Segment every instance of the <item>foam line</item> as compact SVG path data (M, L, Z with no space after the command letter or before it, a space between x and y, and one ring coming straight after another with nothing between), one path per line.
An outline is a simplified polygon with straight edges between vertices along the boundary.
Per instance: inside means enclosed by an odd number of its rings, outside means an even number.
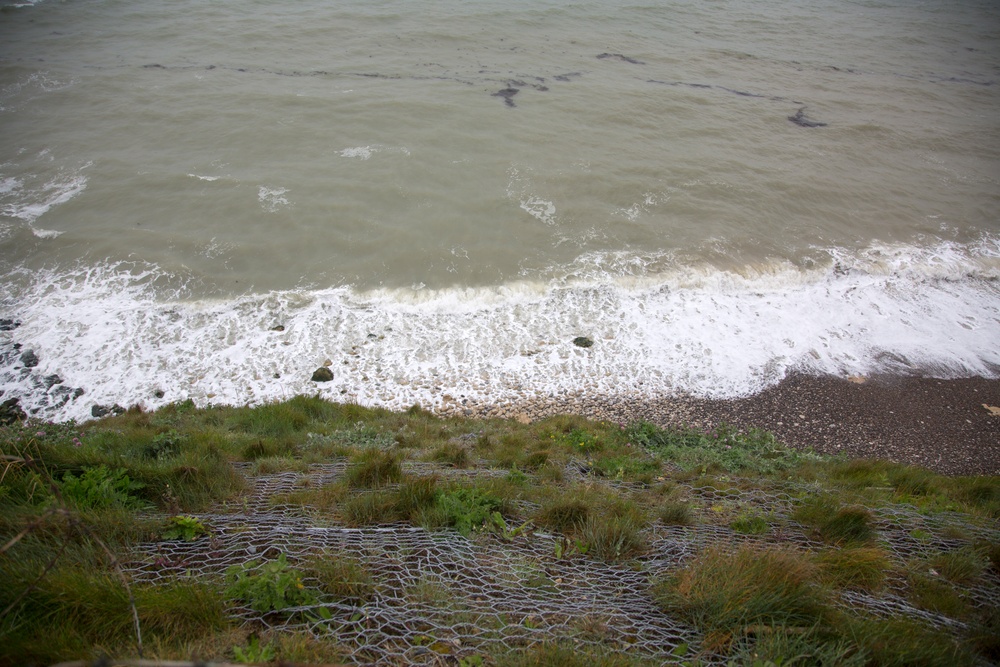
M996 248L940 247L932 249L882 248L840 258L835 265L808 271L780 264L743 275L708 269L634 279L512 284L485 289L356 291L346 287L315 291L288 291L230 299L186 301L163 299L150 286L156 270L137 276L112 267L38 275L10 314L23 324L0 335L35 351L41 363L29 373L37 378L58 374L64 385L83 388L87 393L60 406L25 378L14 357L0 371L0 389L55 418L89 418L92 404L142 404L149 408L190 397L198 403L253 404L316 391L330 398L400 409L418 402L428 408L462 400L497 402L572 393L655 396L679 392L719 398L751 394L779 381L791 370L840 375L886 372L997 377L1000 370L1000 284ZM311 372L329 360L336 379L330 383L311 383ZM589 336L596 344L586 349L572 344L575 336Z

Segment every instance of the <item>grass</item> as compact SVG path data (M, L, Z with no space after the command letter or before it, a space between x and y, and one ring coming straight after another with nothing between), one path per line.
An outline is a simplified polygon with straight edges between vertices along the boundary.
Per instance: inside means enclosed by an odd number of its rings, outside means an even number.
M867 508L855 505L841 506L834 495L819 495L808 499L797 508L793 515L796 520L814 528L815 534L825 542L842 546L855 544L866 543L872 540L875 534L872 524L873 518L871 513Z
M564 414L529 424L502 420L442 419L417 407L400 413L298 397L254 408L197 407L185 401L148 414L137 409L86 424L17 423L0 431L0 665L49 664L64 660L138 654L131 601L121 575L136 564L138 544L215 553L228 535L204 511L246 513L247 477L274 475L300 480L268 500L275 511L291 512L320 529L345 530L342 546L291 551L275 546L245 557L226 574L224 567L129 584L147 658L231 661L241 656L300 663L365 661L379 657L358 639L341 642L341 630L382 637L379 650L439 653L459 665L595 665L698 664L702 660L759 665L946 665L998 661L1000 549L1000 480L995 477L949 477L889 462L827 458L785 447L769 433L721 426L713 430L610 424ZM533 595L552 603L588 598L589 577L641 573L650 583L639 591L658 607L645 621L685 628L685 639L655 658L633 650L610 610L599 606L567 618L514 607L497 619L477 607L493 585L503 588L504 605ZM475 547L479 559L452 561L423 547L385 552L358 544L387 529L429 531L446 555ZM380 634L385 604L418 604L437 619L435 629ZM852 602L859 595L904 599L911 607L958 623L933 625L885 606L879 616ZM470 627L491 637L509 622L519 627L505 646L477 646ZM251 607L293 625L245 623L234 612ZM314 465L345 462L346 471L318 484Z
M813 562L818 566L821 580L832 588L857 590L870 593L877 592L883 588L891 567L889 556L883 549L875 547L853 547L840 549L829 549L815 555Z
M810 628L828 620L830 612L827 593L817 584L815 566L794 552L777 549L762 549L743 547L734 552L716 548L707 550L685 568L660 580L654 587L654 595L662 608L703 629L717 646L728 646L741 637L759 627Z

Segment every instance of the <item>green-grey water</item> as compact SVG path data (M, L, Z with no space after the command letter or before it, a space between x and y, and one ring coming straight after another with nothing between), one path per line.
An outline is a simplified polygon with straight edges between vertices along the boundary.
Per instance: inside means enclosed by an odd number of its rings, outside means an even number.
M436 403L444 393L502 400L581 388L615 394L636 391L732 395L758 390L794 369L828 373L890 371L993 375L998 367L1000 203L1000 9L990 2L777 1L628 3L508 2L181 2L8 2L0 11L0 262L5 288L2 317L21 324L1 335L40 352L41 365L28 370L7 347L3 390L54 415L85 416L92 402L195 400L260 401L314 388L304 372L328 359L346 367L325 392L376 404ZM41 380L47 374L88 393L65 401ZM586 351L568 343L579 333L600 342Z

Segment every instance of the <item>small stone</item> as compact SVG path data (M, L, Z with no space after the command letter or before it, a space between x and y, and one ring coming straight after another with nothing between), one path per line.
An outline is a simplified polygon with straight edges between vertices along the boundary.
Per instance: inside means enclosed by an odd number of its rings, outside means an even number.
M271 328L271 331L280 332L286 331L284 326L279 324Z
M158 389L154 391L154 397L158 399L160 399L164 397L165 393L163 390Z
M10 331L20 326L20 322L12 319L0 318L0 331Z
M25 419L26 415L19 405L19 399L12 398L0 403L0 425L10 425Z
M594 343L592 339L582 336L580 336L573 339L573 344L580 347L587 348L592 347Z
M56 385L62 384L63 380L58 374L51 374L43 378L43 382L48 390L49 389Z
M329 367L333 365L333 364L332 360L328 359L327 359L323 362L323 366L325 367Z
M117 415L123 414L126 410L117 404L110 407L96 404L91 408L91 413L94 418L101 418L112 414Z
M32 349L30 349L21 354L20 359L24 366L28 368L36 367L39 363L39 359Z
M315 370L310 379L314 382L328 382L333 380L334 376L331 370L327 366L323 366Z

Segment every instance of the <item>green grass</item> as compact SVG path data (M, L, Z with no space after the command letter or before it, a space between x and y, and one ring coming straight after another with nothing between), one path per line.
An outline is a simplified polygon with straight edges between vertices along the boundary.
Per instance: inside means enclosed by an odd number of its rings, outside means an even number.
M822 581L835 588L858 590L872 593L882 589L891 568L889 556L883 549L875 547L854 547L839 549L829 549L815 555L813 561L819 568Z
M661 608L704 630L714 648L731 646L734 642L759 626L807 629L828 621L830 614L829 596L818 584L815 566L799 554L785 550L742 547L734 552L710 548L683 569L660 580L654 587L654 594Z
M394 452L371 449L365 450L353 460L346 476L346 481L350 486L358 488L376 488L390 484L399 482L403 476L401 464L401 456Z
M814 528L817 536L827 543L839 545L852 545L870 542L875 536L872 513L866 508L858 505L841 506L836 497L831 495L819 495L808 499L797 508L793 515L795 519Z
M683 526L695 524L695 518L689 504L687 503L671 501L665 501L658 509L657 515L660 521L666 525L676 525Z
M710 661L757 665L946 665L998 661L1000 617L985 600L996 599L1000 557L1000 480L995 477L945 477L925 469L878 461L826 458L786 447L770 433L722 426L712 430L612 424L564 414L529 424L503 420L443 419L417 407L401 413L298 397L254 408L197 407L185 401L148 414L136 409L95 422L0 427L0 546L12 542L0 558L0 612L0 664L47 664L72 659L137 655L131 607L118 567L135 565L137 544L213 549L224 534L202 512L246 512L250 486L234 464L251 477L318 470L313 464L346 463L346 471L321 484L314 475L268 500L319 527L352 528L425 530L450 549L474 545L484 560L455 565L408 546L391 553L336 548L308 550L279 559L277 547L250 555L228 572L173 574L154 583L131 583L147 658L225 660L255 655L293 662L347 662L374 659L362 645L341 645L336 634L245 624L233 610L255 606L288 620L290 606L318 603L349 612L339 623L374 624L387 599L422 605L442 623L420 647L459 665L661 665L638 657L602 608L568 618L533 619L512 609L502 620L483 616L465 585L500 569L495 583L550 600L575 599L589 583L557 569L642 573L664 622L692 629L669 661L684 665ZM520 625L532 643L488 650L465 643L460 628L484 623ZM882 617L841 601L858 595L903 597L914 608L958 622L937 627L884 606ZM656 546L684 545L682 561L664 560ZM319 616L297 612L294 623L318 623ZM417 641L410 633L394 636L401 647Z

